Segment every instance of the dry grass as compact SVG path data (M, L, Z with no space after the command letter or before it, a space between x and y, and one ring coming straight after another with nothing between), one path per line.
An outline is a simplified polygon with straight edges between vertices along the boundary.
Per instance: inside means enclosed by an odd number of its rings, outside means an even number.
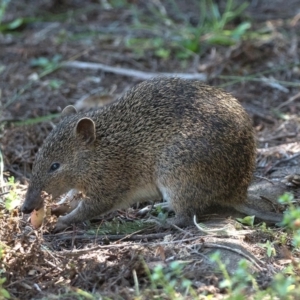
M4 163L0 193L0 237L3 253L0 268L0 277L8 278L4 285L14 299L98 299L105 296L114 299L153 299L156 295L163 299L169 299L162 286L152 284L151 277L157 265L161 263L168 274L173 260L185 261L181 276L191 280L193 289L197 295L213 295L214 299L221 299L227 292L219 287L222 275L207 258L217 249L222 249L224 257L230 257L229 270L234 273L237 263L245 254L254 259L259 267L252 265L253 271L263 270L257 278L260 286L264 288L269 285L274 274L297 258L297 253L290 254L290 241L288 235L284 243L276 243L277 255L271 258L266 257L266 249L258 245L268 240L277 241L285 234L280 228L265 231L258 227L253 228L246 232L236 230L234 221L216 218L220 224L231 224L232 231L229 237L209 235L205 236L195 228L187 228L182 231L163 231L152 227L137 229L134 234L126 232L126 224L141 224L142 217L137 216L138 207L116 212L89 224L81 224L64 233L53 234L51 230L56 218L48 216L47 221L41 229L33 230L27 220L28 216L22 216L16 208L9 212L5 207L6 198L10 189L14 188L18 199L23 200L35 154L45 138L59 119L28 125L27 120L59 113L66 105L74 103L87 95L99 92L99 97L114 98L136 83L136 79L98 71L60 68L40 78L36 75L46 71L41 67L31 67L30 60L46 56L50 62L58 52L65 61L74 58L81 61L100 63L148 72L202 72L207 75L209 84L223 86L240 100L253 119L259 146L257 175L274 180L298 171L300 157L292 155L299 153L299 56L299 43L300 21L297 12L300 2L293 0L285 11L281 9L284 1L276 1L268 8L265 3L252 3L245 12L252 18L251 39L241 40L232 46L206 46L200 56L195 55L183 60L176 58L177 48L172 49L168 58L157 57L157 50L151 45L140 53L136 47L130 47L126 40L138 37L150 39L161 38L160 34L171 32L166 25L160 33L133 29L134 13L127 6L122 8L101 8L90 1L86 10L80 10L80 3L74 0L69 2L59 1L43 1L35 5L18 1L8 9L6 16L8 21L21 16L46 16L47 21L34 22L20 29L17 34L0 34L0 87L1 93L0 140ZM150 15L148 0L137 3L138 13ZM196 11L192 4L180 8L184 15L194 19ZM178 277L177 296L184 295L182 284L183 278ZM125 224L123 231L112 233L115 222ZM16 184L10 187L7 183L10 176L16 177ZM57 12L70 11L62 18L57 18ZM224 250L224 245L234 250ZM172 17L177 17L176 12L172 11ZM242 251L240 255L235 249Z

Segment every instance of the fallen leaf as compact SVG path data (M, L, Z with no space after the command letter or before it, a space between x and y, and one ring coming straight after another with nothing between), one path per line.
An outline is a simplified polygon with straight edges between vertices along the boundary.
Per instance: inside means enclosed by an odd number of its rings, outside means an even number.
M45 214L45 211L44 206L38 210L34 210L31 214L31 222L32 226L36 229L40 227L42 225Z

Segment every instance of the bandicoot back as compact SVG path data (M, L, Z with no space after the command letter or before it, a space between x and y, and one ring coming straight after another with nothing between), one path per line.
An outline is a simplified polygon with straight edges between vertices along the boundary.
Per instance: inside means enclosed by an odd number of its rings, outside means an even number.
M43 201L40 195L44 190L55 198L73 189L83 192L86 196L72 212L58 219L57 230L61 230L72 223L86 220L119 208L128 206L139 201L165 199L177 215L172 222L178 225L190 224L194 215L200 216L206 208L212 205L231 206L244 211L244 203L255 164L255 154L256 150L253 131L250 119L242 107L235 98L225 91L204 84L198 81L190 81L177 78L156 78L137 85L129 91L116 102L104 108L78 114L73 106L65 107L62 120L46 139L34 162L32 176L22 211L28 213L43 206Z

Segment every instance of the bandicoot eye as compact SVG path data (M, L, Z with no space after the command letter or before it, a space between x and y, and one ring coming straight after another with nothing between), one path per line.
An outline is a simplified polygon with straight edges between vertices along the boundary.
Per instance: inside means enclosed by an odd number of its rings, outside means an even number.
M50 172L52 172L56 170L60 167L60 164L58 163L53 163L50 168Z

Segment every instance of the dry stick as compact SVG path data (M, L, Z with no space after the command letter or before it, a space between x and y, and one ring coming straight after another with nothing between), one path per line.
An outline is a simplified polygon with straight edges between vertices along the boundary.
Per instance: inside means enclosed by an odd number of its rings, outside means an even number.
M3 108L7 108L9 106L15 101L29 88L30 88L33 82L32 80L21 87L3 106ZM52 68L48 70L48 69L38 74L39 79L46 76L55 71L61 67L61 65L59 65L57 66ZM71 57L70 60L73 60L88 52L91 48L91 47Z
M282 107L287 105L291 103L300 97L300 92L295 95L291 97L286 101L277 106L276 109L278 109L282 108Z
M236 253L244 257L251 262L261 271L263 270L259 265L257 262L264 266L266 265L260 260L256 258L255 259L238 249L229 247L229 246L222 245L213 243L209 243L205 242L203 244L204 247L209 248L218 248L228 250Z
M291 157L280 160L274 163L274 165L269 169L267 173L269 173L273 170L274 170L275 167L282 163L285 163L290 161L300 156L300 153L297 153L291 156Z
M98 235L95 239L95 235L89 235L91 236L83 235L73 235L75 236L64 235L60 237L58 237L58 240L62 241L63 240L80 239L85 240L83 239L92 240L90 239L100 240L105 238L111 240L119 242L125 239L128 239L129 241L133 241L145 239L156 239L165 237L168 233L154 233L156 234L136 235L131 236L131 234L127 235ZM57 235L49 235L46 237L57 237Z
M42 292L42 291L38 284L36 283L33 284L36 289L40 292Z
M139 233L145 230L143 229L136 231L130 234L125 235L122 239L121 237L119 240L116 241L120 242L127 239L130 240L132 238L134 239L132 240L136 240L137 239L133 238L134 236L138 236L137 233ZM165 235L161 236L164 237L164 236ZM153 240L155 238L154 236ZM160 232L159 235L161 234ZM142 236L144 235L139 235ZM155 235L157 235L156 233Z
M53 263L50 261L46 260L44 261L52 267L55 268L61 272L64 270L62 269L61 268L57 266Z
M44 276L46 273L50 273L51 272L55 269L57 268L55 267L53 267L48 270L42 272L42 273L31 278L30 277L31 281L35 281L40 278ZM12 282L5 286L5 288L11 287L12 286L18 283L22 283L24 280L24 278L22 278L17 280L13 282Z
M95 251L103 249L115 248L133 246L137 246L137 244L130 244L126 243L128 244L110 245L100 246L96 246L92 248L79 250L70 252L68 251L63 251L56 254L59 256L63 256L61 257L70 256L80 256L85 254L89 254L93 251ZM205 242L207 243L203 243L203 246L207 248L216 248L225 249L236 253L244 257L254 264L260 271L264 270L259 266L258 262L264 266L264 263L260 260L256 258L255 259L238 249L234 249L226 246L213 243L209 243ZM173 241L154 243L148 243L138 244L138 246L143 246L147 245L149 246L164 245L164 244L168 245L171 243L176 243L195 240L200 238L198 237L193 237L195 238L191 238L183 240Z
M258 138L257 140L260 142L267 142L278 139L287 138L292 138L296 136L298 134L290 132L292 133L288 133L277 135L275 135L269 138Z
M260 198L268 202L269 202L269 203L272 207L275 212L278 212L278 210L277 210L274 202L270 199L264 196L260 195Z
M79 250L73 251L61 251L56 253L56 255L61 257L70 256L80 256L86 254L90 254L92 250L93 251L106 249L115 248L125 247L142 246L152 246L152 247L156 246L167 245L185 242L190 242L198 239L198 240L202 237L197 236L197 237L190 238L182 240L170 241L166 242L148 243L150 242L140 244L134 243L124 243L120 244L104 245L99 245L92 248Z
M137 274L135 269L133 269L132 272L133 277L134 281L135 293L138 298L140 295L139 284Z
M267 148L258 148L257 151L258 154L273 153L281 151L283 147L288 147L290 148L285 150L287 151L291 151L291 147L292 148L294 147L299 148L300 144L299 142L291 142L293 143L288 143L280 144L280 145Z
M206 74L202 73L188 74L190 73L173 73L145 72L132 69L122 68L118 67L114 67L99 63L84 62L78 61L70 61L62 63L61 67L71 67L81 69L88 69L101 70L105 72L110 72L116 74L125 76L134 77L145 80L158 76L175 77L179 77L183 79L197 79L203 81L207 80Z
M130 267L133 266L133 261L131 260L130 262L126 264L125 269L124 267L121 273L119 273L119 274L116 278L110 285L110 286L114 286L123 276L124 278L124 274L125 270L133 269Z
M253 263L260 271L262 270L261 268L255 260L256 260L263 265L264 265L263 262L256 258L254 259L240 250L238 249L231 248L226 246L213 243L206 243L206 242L202 244L205 247L212 247L221 248L235 252L243 256ZM222 231L226 231L226 226L222 227L224 228L216 229L211 229L207 230L200 226L196 221L196 217L195 214L193 220L196 227L201 231L207 233Z
M194 224L200 232L207 234L214 235L215 231L217 233L221 233L221 236L224 236L226 233L226 236L233 235L233 234L230 234L230 229L228 225L225 225L225 226L221 228L209 229L204 228L204 227L197 223L196 215L194 215L193 220ZM246 232L241 233L244 235L245 233ZM236 232L233 233L236 234L238 233Z
M49 256L50 255L58 265L59 262L58 260L52 253L52 251L48 250L48 249L43 247L43 249L42 250L47 252ZM54 265L52 266L57 266L55 265ZM57 268L59 268L58 266Z
M170 224L171 226L172 227L181 232L185 234L186 235L194 236L195 235L181 228L174 224Z
M275 183L270 179L262 176L254 175L254 177L260 179L265 180L273 185L275 185Z

